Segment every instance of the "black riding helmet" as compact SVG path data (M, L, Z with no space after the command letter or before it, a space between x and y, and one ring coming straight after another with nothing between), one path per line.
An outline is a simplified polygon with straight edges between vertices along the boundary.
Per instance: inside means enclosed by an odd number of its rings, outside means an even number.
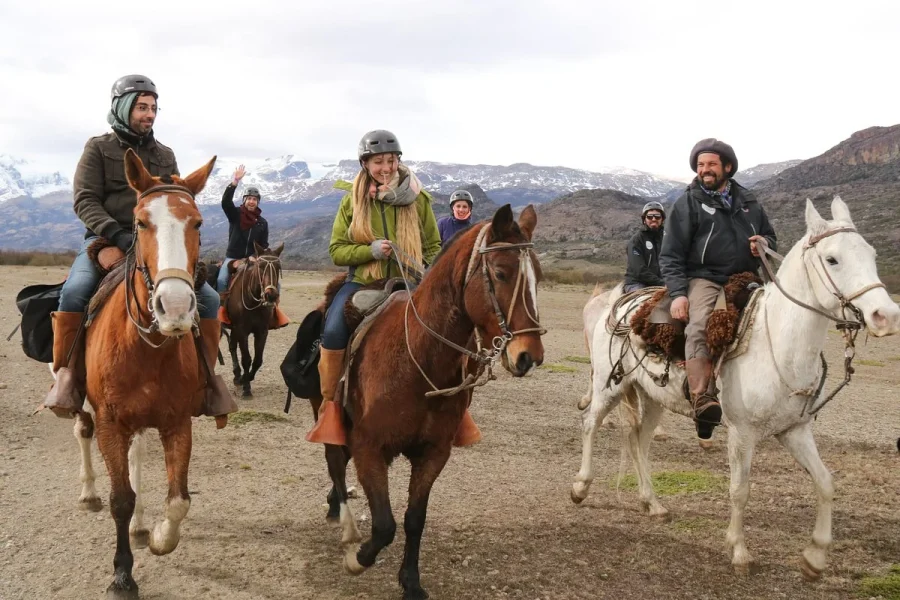
M402 151L397 137L389 131L385 130L374 130L365 134L360 141L358 147L358 158L361 165L366 158L379 154L386 153L395 153L402 156Z
M471 193L465 190L456 190L451 194L449 203L451 207L458 201L464 201L468 204L470 209L474 206L474 199Z
M124 76L115 81L111 89L111 102L117 98L132 92L151 94L156 98L158 98L157 88L151 79L142 75L134 74Z
M656 201L651 201L646 203L643 207L641 215L641 220L643 221L647 213L651 210L655 210L659 211L662 215L663 219L666 219L666 214L662 204Z
M248 186L243 194L243 198L250 197L255 197L259 203L261 200L261 196L259 191L257 187L253 186Z

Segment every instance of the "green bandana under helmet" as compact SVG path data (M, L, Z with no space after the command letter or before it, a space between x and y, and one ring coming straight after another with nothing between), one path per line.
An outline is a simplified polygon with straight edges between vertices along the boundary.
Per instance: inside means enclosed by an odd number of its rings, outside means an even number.
M130 127L130 114L135 102L139 95L139 92L129 92L113 100L110 110L107 116L107 122L113 129L133 136L137 134Z

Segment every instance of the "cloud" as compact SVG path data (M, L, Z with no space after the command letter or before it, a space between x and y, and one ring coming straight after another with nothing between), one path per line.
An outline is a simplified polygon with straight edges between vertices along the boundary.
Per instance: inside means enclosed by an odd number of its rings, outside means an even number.
M135 72L151 75L160 89L159 139L174 148L184 169L213 155L263 157L292 153L317 163L353 157L359 136L371 128L390 128L400 137L407 157L452 162L505 164L526 162L594 169L618 164L674 177L688 174L686 154L697 139L714 135L730 142L745 165L818 155L860 128L900 123L894 41L900 6L890 1L861 0L845 6L764 0L723 3L652 0L617 3L575 0L491 0L435 3L403 0L284 3L262 0L248 4L161 0L145 6L95 0L76 3L48 0L37 3L9 3L0 9L6 35L0 53L0 152L41 158L71 175L86 138L104 132L110 85L120 75Z

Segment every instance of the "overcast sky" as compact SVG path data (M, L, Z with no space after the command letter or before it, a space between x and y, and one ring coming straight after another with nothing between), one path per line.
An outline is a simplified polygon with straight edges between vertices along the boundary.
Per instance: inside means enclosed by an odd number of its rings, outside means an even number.
M701 137L720 137L734 146L742 166L818 155L863 127L900 124L900 77L897 73L900 3L895 0L839 2L792 0L627 0L496 0L460 1L366 0L215 2L192 0L139 2L87 0L3 1L0 15L0 152L38 161L71 177L86 139L105 132L111 83L122 74L141 73L153 78L160 92L156 137L174 149L182 172L189 172L213 155L250 160L292 153L313 163L354 157L358 140L367 129L388 128L399 137L407 159L465 163L560 165L594 170L619 165L679 178L689 177L688 150Z

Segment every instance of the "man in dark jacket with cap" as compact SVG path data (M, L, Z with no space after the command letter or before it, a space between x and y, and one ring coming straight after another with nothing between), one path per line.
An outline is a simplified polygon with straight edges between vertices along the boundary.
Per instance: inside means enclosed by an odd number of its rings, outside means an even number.
M88 139L76 169L73 184L75 212L86 228L83 244L73 263L61 292L59 310L51 314L54 339L53 371L58 377L43 405L59 416L70 417L81 411L85 395L84 352L84 333L79 333L86 308L101 278L101 274L88 255L88 248L101 236L126 253L130 251L134 239L132 231L137 195L127 182L124 165L125 151L130 148L137 154L152 176L161 177L179 174L175 156L172 150L155 139L153 127L157 114L157 90L154 82L145 76L135 74L119 78L112 86L110 109L106 119L113 131ZM219 297L208 283L196 292L201 332L209 353L215 358L220 332L217 316ZM213 393L208 395L202 413L214 416L235 411L236 406L230 396L226 398ZM59 369L67 369L70 364L75 367L74 377L59 377ZM209 369L215 370L214 359Z
M775 249L776 236L763 208L752 193L732 179L738 169L738 161L731 146L713 137L697 142L690 155L690 166L697 176L674 204L670 212L660 255L661 272L672 299L671 314L674 319L686 321L685 338L686 371L698 434L703 439L709 438L715 425L721 422L721 410L712 376L712 366L706 341L706 326L720 292L730 275L748 271L755 272L759 265L758 257L763 245Z
M665 285L660 273L659 258L664 229L665 212L661 203L652 200L644 205L641 218L642 226L632 237L627 246L627 264L624 289L626 293L647 287Z

